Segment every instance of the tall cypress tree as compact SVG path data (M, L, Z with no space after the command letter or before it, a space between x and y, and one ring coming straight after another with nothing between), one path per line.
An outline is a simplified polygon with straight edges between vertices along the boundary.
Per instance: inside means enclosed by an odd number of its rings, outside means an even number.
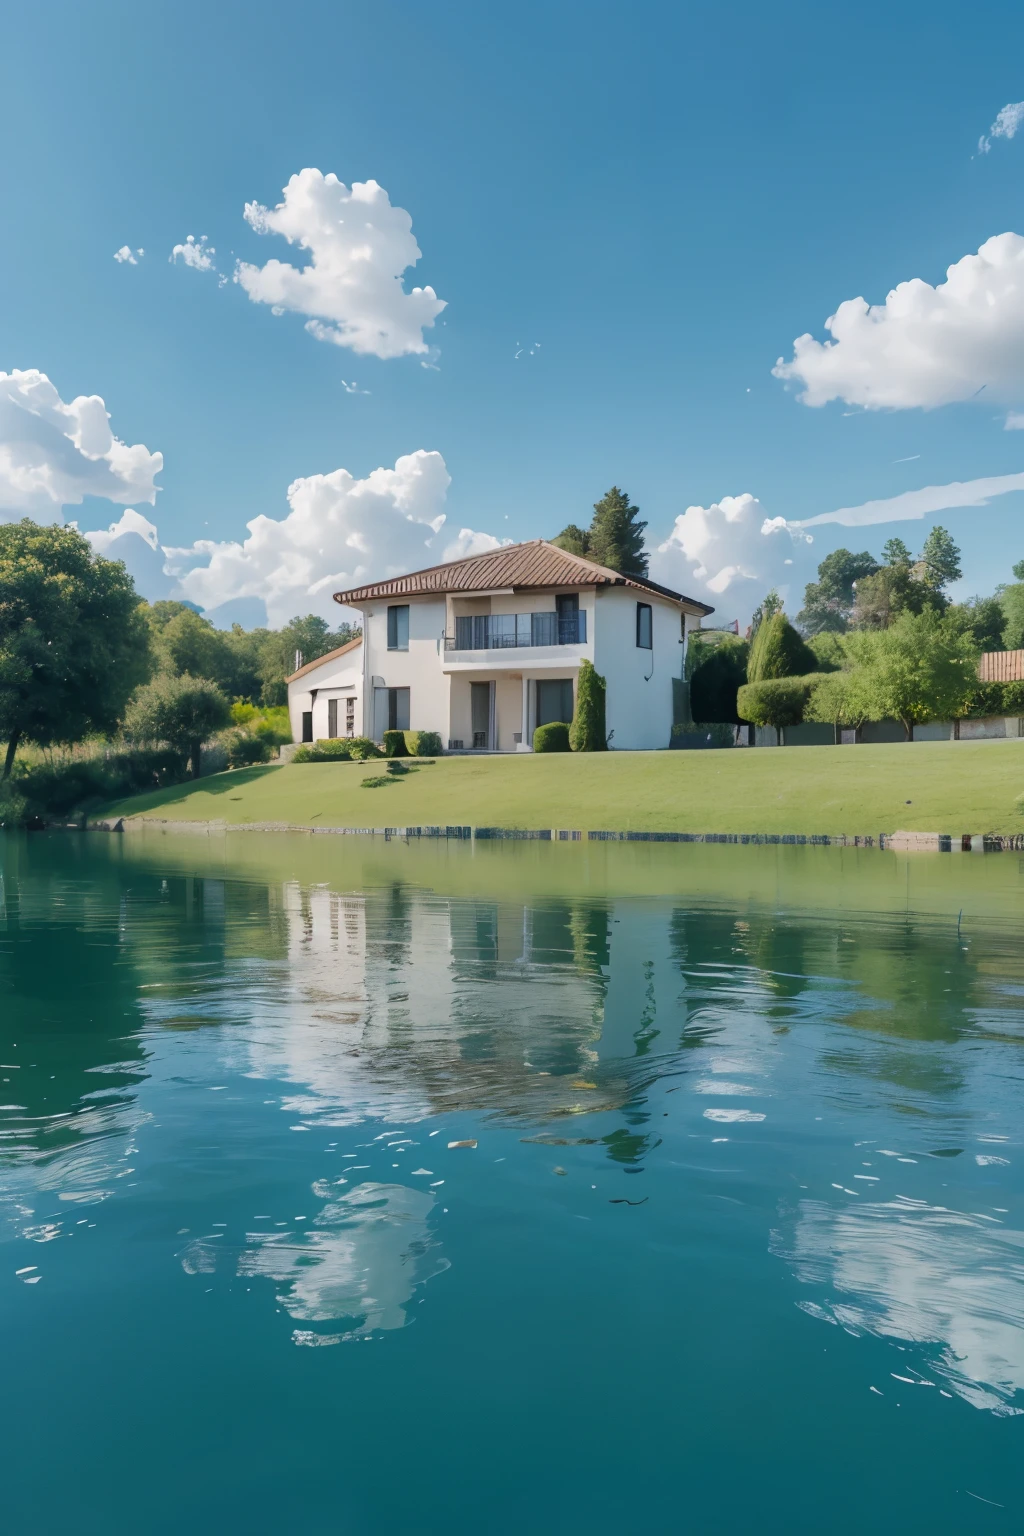
M647 523L639 519L639 508L630 503L628 495L614 485L595 506L589 537L589 558L626 576L643 577L647 575L648 563L643 536Z

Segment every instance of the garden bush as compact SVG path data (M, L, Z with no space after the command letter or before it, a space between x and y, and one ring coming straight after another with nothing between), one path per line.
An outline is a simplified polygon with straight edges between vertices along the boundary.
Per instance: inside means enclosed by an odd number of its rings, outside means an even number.
M443 756L443 746L440 734L434 731L405 731L405 738L408 755L421 758Z
M590 661L584 659L580 665L577 687L575 711L569 730L569 744L572 751L579 752L607 751L606 710L606 679L598 674Z
M388 758L398 758L408 756L409 752L406 743L406 733L402 730L386 730L383 735L383 743L384 755Z
M352 741L343 738L321 739L311 744L306 744L299 747L290 761L297 763L339 761L352 761L356 755L352 750Z
M698 631L688 639L685 671L689 686L689 719L709 723L739 724L736 703L737 691L747 681L747 665L750 647L746 641L730 634L703 635ZM686 724L686 719L679 719L677 723Z
M233 768L246 767L270 761L273 750L272 744L261 735L256 735L244 729L229 734L225 741L229 766Z
M571 751L569 736L569 724L562 722L553 722L536 728L534 733L533 744L534 753L553 752L567 752Z
M798 676L817 670L819 665L817 657L782 612L777 612L762 622L751 643L747 672L747 680L749 684Z
M16 766L14 778L9 782L0 815L5 825L27 825L66 820L78 812L88 810L102 803L185 781L188 766L183 754L166 748L117 752L100 752L63 759L22 762Z
M380 759L384 757L384 753L370 737L363 737L341 738L353 759L361 761L368 759Z
M804 677L784 677L747 684L738 691L737 706L741 718L759 726L773 727L777 730L800 723L815 679Z

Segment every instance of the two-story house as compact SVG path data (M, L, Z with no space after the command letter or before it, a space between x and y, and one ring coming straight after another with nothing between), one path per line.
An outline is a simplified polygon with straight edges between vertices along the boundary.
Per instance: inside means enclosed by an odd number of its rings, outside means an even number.
M673 680L682 677L687 637L713 609L644 578L627 577L538 539L335 594L337 602L363 612L363 644L328 664L362 662L361 686L346 678L345 696L353 700L354 733L381 739L386 729L436 730L450 750L530 751L535 728L550 721L571 721L580 662L590 660L607 682L607 729L614 749L650 749L668 746L673 718ZM340 704L335 706L335 735L351 734L340 727ZM313 678L296 676L295 682L309 686Z

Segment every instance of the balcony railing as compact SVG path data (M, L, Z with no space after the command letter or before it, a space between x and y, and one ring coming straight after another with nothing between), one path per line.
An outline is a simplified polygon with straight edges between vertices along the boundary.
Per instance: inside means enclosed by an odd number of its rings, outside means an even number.
M446 650L465 651L582 644L586 643L586 611L564 618L553 612L456 616L456 635L444 637Z

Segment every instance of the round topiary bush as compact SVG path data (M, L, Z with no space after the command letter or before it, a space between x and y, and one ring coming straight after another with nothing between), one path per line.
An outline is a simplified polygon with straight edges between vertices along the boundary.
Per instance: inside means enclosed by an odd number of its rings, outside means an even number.
M553 722L536 728L534 733L533 744L534 753L545 752L567 752L571 751L569 736L569 724L562 722Z

